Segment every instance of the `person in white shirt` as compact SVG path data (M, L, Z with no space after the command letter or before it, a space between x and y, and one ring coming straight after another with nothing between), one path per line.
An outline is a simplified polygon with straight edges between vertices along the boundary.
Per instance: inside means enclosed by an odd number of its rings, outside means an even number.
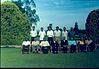
M53 41L54 33L49 26L48 29L47 34L48 38L48 42L51 43Z
M32 41L32 46L31 44L32 48L32 53L40 53L41 49L40 44L39 46L40 43L38 39L36 37L34 41Z
M52 46L52 45L54 34L53 29L52 31L50 27L48 27L47 35L48 37L48 41L50 45L51 46ZM51 53L51 48L50 46L49 49Z
M55 41L59 42L57 43L60 44L60 41L61 31L60 31L58 26L57 26L55 31L54 32Z
M67 41L68 38L68 33L66 29L66 27L64 27L62 33L62 38L64 38L64 36Z
M40 38L39 39L41 42L43 40L46 34L44 30L43 31L43 27L41 27L41 29L39 33Z
M37 32L35 28L35 26L33 26L33 30L30 31L31 38L31 42L34 41L35 37L37 36Z
M29 42L27 38L24 42L23 40L22 47L22 53L23 55L25 51L26 52L29 54L29 53L30 41Z
M42 40L40 44L40 45L42 49L43 54L48 54L49 49L50 45L48 41L47 42L47 38L44 38L43 42Z

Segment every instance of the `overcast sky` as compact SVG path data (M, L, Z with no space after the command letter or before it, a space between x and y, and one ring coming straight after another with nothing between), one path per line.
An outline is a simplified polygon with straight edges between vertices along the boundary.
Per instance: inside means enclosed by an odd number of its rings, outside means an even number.
M99 0L34 0L34 3L35 1L37 8L36 6L37 14L38 14L40 18L40 22L38 22L37 29L40 29L40 27L44 27L45 30L46 28L50 22L51 23L53 24L53 28L55 28L57 25L61 27L61 28L65 26L66 27L68 28L66 29L70 29L71 26L72 28L77 20L79 27L79 29L85 29L85 25L86 19L90 11L94 10L95 9L99 9ZM0 1L4 1L6 0L2 0Z

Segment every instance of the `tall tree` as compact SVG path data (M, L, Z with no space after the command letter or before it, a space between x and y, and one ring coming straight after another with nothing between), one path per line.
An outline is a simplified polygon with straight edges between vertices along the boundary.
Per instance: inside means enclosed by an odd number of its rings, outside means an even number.
M4 45L21 45L21 44L25 38L30 38L30 33L29 35L30 31L30 28L31 30L30 25L30 24L27 18L27 16L20 11L18 6L15 4L11 2L5 2L1 4L1 11L0 9L1 13L1 29L0 27L1 35L1 44Z
M19 7L22 12L27 14L29 22L32 24L30 25L35 24L36 25L38 21L40 21L39 17L36 13L36 9L35 11L36 6L35 2L32 0L22 0L24 1L20 0L17 0L13 2Z
M90 12L86 20L86 25L85 23L86 26L87 36L92 39L97 43L99 43L99 9L95 10L94 10Z
M78 24L79 23L75 22L74 31L75 31L75 35L78 35L79 31Z

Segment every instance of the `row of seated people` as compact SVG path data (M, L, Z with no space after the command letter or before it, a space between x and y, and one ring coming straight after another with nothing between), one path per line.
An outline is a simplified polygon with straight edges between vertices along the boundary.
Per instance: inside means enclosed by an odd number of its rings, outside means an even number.
M26 52L29 53L29 52L36 53L44 53L45 54L50 52L55 54L56 52L56 54L59 53L60 50L62 53L67 53L68 52L72 53L77 52L85 52L90 51L91 52L95 50L96 48L95 43L91 40L65 40L65 37L62 41L61 39L60 45L57 41L52 41L50 45L49 42L45 39L42 41L35 41L37 40L33 41L32 40L32 45L29 40L28 42L27 40L22 43L22 53Z

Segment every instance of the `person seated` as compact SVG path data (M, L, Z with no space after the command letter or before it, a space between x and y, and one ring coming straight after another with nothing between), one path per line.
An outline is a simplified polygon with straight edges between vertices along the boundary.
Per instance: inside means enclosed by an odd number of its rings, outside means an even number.
M61 39L61 43L62 53L67 53L68 47L67 49L68 43L68 42L65 38L65 36L62 41Z
M35 53L40 53L41 47L39 45L39 41L37 40L33 41L32 42L32 52Z
M76 52L76 47L77 49L76 45L77 47L77 42L74 40L72 39L68 41L68 46L70 46L70 53L72 53Z
M79 51L80 52L85 52L85 48L84 50L85 47L85 43L83 39L79 40L78 39L78 43L79 49L78 47Z
M43 39L39 45L41 46L42 52L44 54L48 54L49 49L50 45L46 38L44 38L44 41Z
M23 55L26 51L29 55L29 53L30 41L27 40L29 39L25 39L25 41L23 41L22 46L22 53Z
M52 53L54 54L58 54L58 48L59 46L58 41L53 41L52 46Z
M89 52L91 52L95 51L96 47L95 42L91 40L88 42L90 42L89 46L88 44Z

